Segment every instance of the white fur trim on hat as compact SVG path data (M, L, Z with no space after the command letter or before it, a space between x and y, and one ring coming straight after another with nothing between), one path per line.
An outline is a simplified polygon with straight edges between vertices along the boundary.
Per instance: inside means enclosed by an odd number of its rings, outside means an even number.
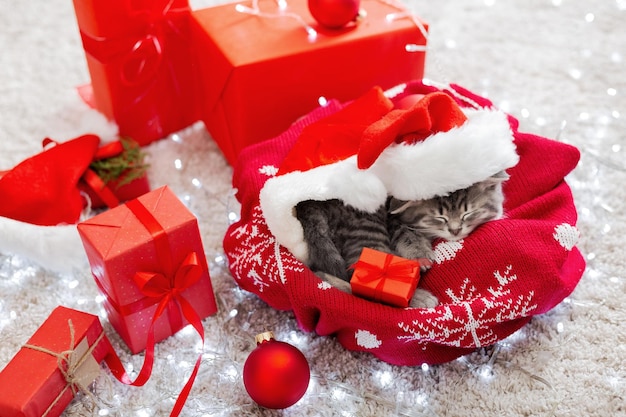
M513 134L505 114L499 111L483 109L479 110L464 110L468 120L461 126L446 132L436 133L425 140L414 144L395 144L385 149L370 168L363 170L357 168L356 155L333 164L320 166L303 172L294 171L267 180L260 192L260 206L269 229L280 244L284 246L297 258L306 263L308 256L308 245L304 242L302 226L296 217L294 208L300 201L340 199L349 205L372 212L385 202L388 195L405 200L427 199L439 195L444 195L469 186L517 164L519 160L513 140Z
M342 199L345 203L366 211L374 212L378 207L386 201L387 191L379 178L367 170L358 170L355 156L333 164L321 166L304 172L296 171L268 179L259 193L260 206L267 225L277 241L291 251L293 255L301 261L306 262L308 257L308 248L303 239L303 229L296 217L294 208L299 202L307 200L327 200L337 198Z
M499 111L487 110L464 110L468 120L461 126L448 131L434 134L423 141L411 145L403 144L393 145L385 149L370 169L384 184L390 195L402 200L420 200L448 194L481 181L501 171L516 165L519 159L513 139L513 134L505 114Z

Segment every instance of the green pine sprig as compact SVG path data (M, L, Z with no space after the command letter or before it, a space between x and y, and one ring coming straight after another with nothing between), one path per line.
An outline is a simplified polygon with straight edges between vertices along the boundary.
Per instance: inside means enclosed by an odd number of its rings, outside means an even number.
M107 185L113 181L118 181L116 186L120 187L144 176L149 166L148 164L144 163L145 155L138 143L129 138L120 138L123 148L123 152L119 155L108 158L93 161L89 166L103 181Z

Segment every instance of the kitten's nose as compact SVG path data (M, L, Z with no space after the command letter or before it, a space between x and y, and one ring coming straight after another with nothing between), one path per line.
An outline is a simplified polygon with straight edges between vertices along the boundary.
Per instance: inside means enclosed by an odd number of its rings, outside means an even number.
M461 232L462 228L460 227L456 228L451 228L449 229L450 233L454 236L458 236Z

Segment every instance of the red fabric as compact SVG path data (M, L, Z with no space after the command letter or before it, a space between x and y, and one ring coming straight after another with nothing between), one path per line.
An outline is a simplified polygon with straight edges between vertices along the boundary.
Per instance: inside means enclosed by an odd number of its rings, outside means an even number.
M253 292L274 308L293 311L302 329L324 335L335 335L342 345L349 350L368 351L384 361L398 365L414 365L445 362L507 337L528 322L532 316L544 313L554 307L573 291L584 271L585 261L575 244L579 233L575 228L577 216L571 192L563 178L578 164L579 152L575 147L537 136L518 132L516 119L510 119L520 159L519 164L508 171L511 177L504 185L506 218L484 224L461 243L435 242L437 258L431 269L422 276L420 285L434 293L441 303L433 309L402 309L368 301L321 284L321 280L283 247L278 247L266 225L258 204L259 190L272 171L271 166L279 167L305 124L319 120L328 111L342 109L341 105L332 102L329 107L311 114L281 136L244 150L234 174L234 186L242 203L241 220L230 227L225 236L224 246L234 278L243 289ZM489 108L491 102L453 85L453 91L446 91L461 107L474 103ZM414 81L394 101L401 100L411 94L432 92L434 88ZM258 267L259 258L263 261L263 273Z
M99 138L94 135L85 135L75 139L55 146L23 161L0 178L0 216L11 218L19 221L46 226L53 226L64 223L73 224L77 222L83 207L83 200L80 194L77 184L91 162L98 148Z
M403 142L410 143L421 141L438 132L446 132L455 127L461 126L467 119L463 112L450 96L439 92L435 92L426 95L407 109L394 109L379 120L371 125L365 130L361 139L358 154L358 168L365 169L371 166L376 160L382 151L394 142L399 143Z
M294 171L305 171L312 168L340 161L356 154L359 148L361 139L365 130L373 123L379 120L393 108L393 103L385 97L381 88L377 87L370 90L364 95L335 113L305 127L293 147L280 166L279 175Z
M370 167L376 160L382 151L395 141L410 143L423 140L434 133L448 131L463 124L467 119L460 108L450 96L440 92L435 92L422 95L407 108L394 108L394 103L386 97L380 87L375 87L335 113L305 127L302 131L299 138L281 164L279 170L279 175L294 171L305 171L315 167L337 162L358 154L358 168L363 169Z

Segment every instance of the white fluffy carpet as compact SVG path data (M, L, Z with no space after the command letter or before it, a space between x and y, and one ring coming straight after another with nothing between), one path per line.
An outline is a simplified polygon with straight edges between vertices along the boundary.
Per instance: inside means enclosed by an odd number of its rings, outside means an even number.
M465 0L435 1L411 0L411 8L431 24L430 50L427 60L427 78L456 83L485 96L521 120L521 129L577 145L583 152L581 164L569 178L579 209L580 247L588 260L588 269L573 294L551 312L534 318L526 327L503 342L448 364L430 367L394 367L367 355L345 351L334 339L301 332L290 312L276 312L252 295L239 291L223 264L221 242L228 223L228 215L237 211L230 184L231 170L208 134L198 125L146 147L151 162L150 178L153 188L168 183L198 217L220 311L204 321L206 342L201 370L182 415L189 416L305 416L626 416L626 261L623 253L626 233L626 132L626 1L542 0ZM44 136L63 141L91 131L112 139L115 129L80 101L74 87L90 81L70 0L22 1L0 0L0 45L2 49L0 72L0 170L9 169L25 158L39 152ZM0 218L0 367L4 366L58 304L101 315L107 333L128 368L138 369L144 356L131 356L106 320L80 246L57 247L48 235L25 242L19 226ZM194 333L185 331L159 344L153 377L143 389L121 385L104 369L93 386L96 402L84 397L72 402L64 416L166 416L196 359L197 339ZM242 366L254 346L254 335L267 329L273 330L277 338L300 347L310 363L312 374L309 390L299 403L283 411L269 411L256 406L246 393L241 380ZM44 252L53 245L56 252L51 257ZM62 271L69 261L75 262L69 271ZM212 2L195 1L196 8ZM183 163L179 170L174 163L177 158Z

